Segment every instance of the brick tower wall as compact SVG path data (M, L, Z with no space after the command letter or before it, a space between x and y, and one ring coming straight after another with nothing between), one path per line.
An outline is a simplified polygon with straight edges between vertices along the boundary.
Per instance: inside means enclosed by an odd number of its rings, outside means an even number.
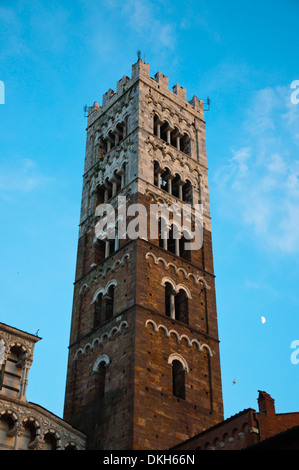
M104 95L101 107L95 102L89 111L78 247L65 402L64 418L88 435L88 449L167 449L215 424L223 419L219 350L206 156L203 103L194 96L190 102L186 102L186 90L176 84L172 91L168 91L168 78L158 72L154 79L149 77L149 65L139 61L132 66L132 78L124 77L118 82L116 92L110 90ZM140 202L149 214L152 203L178 204L183 207L182 200L157 186L154 173L155 164L163 172L166 167L173 179L178 173L183 183L189 181L192 188L192 215L194 203L203 205L203 246L192 253L188 260L159 246L159 241L148 236L135 240L128 238L119 241L118 249L99 261L95 235L96 216L95 209L105 188L110 187L109 203L117 207L117 196L126 196L127 206ZM173 286L178 289L182 286L188 294L188 323L165 316L165 279L169 279ZM115 293L112 317L95 326L94 321L95 302L99 291L106 295L112 284ZM155 114L163 124L166 120L172 130L175 126L182 143L187 133L189 141L189 151L176 147L178 140L165 141L165 136L155 134L154 124ZM172 364L175 356L185 364L185 398L179 398L172 393ZM99 360L105 363L105 392L99 396ZM112 137L116 139L115 146L111 147ZM149 229L149 218L145 223Z

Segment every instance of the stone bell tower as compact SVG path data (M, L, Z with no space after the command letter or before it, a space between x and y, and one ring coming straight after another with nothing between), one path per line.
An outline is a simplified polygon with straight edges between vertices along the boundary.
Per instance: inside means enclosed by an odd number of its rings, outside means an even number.
M149 66L140 59L132 67L132 78L124 76L118 83L116 91L110 90L104 94L101 107L97 102L89 108L81 212L65 400L64 419L88 436L87 447L91 449L117 450L132 449L167 449L223 420L222 393L212 248L203 103L194 96L191 101L186 101L186 90L177 84L169 91L167 77L158 72L153 79L149 75ZM105 218L112 231L100 237L97 228ZM173 207L180 213L186 208L190 218L180 224ZM201 226L196 225L198 208L202 211ZM107 219L108 208L115 210L114 217ZM190 249L197 236L201 235L201 242ZM160 210L149 217L153 205ZM152 229L153 221L157 223L157 236Z

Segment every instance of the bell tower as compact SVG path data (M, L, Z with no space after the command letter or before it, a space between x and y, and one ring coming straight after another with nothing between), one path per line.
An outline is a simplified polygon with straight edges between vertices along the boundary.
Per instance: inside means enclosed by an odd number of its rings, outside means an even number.
M125 76L118 82L116 92L110 89L104 94L101 106L96 102L89 108L78 247L65 400L64 419L88 436L87 445L90 449L118 450L131 449L159 450L167 449L223 420L223 410L210 215L203 102L194 96L188 103L185 89L176 84L170 92L167 77L158 72L152 79L149 75L149 65L139 59L132 67L132 78Z

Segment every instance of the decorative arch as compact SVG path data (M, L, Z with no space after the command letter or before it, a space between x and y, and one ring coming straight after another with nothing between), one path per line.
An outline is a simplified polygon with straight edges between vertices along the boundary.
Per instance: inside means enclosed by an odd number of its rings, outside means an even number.
M174 282L171 278L167 277L163 277L162 282L161 280L161 285L164 286L165 286L167 282L168 283L172 285L174 291L176 291L176 285L175 280Z
M107 332L105 332L99 336L95 337L92 342L87 342L81 349L81 347L77 349L74 355L73 360L77 360L79 354L85 355L88 351L93 351L96 346L96 345L100 345L104 343L105 340L112 340L116 333L117 334L122 334L129 326L127 322L128 321L122 321L118 327L115 326L111 328L111 330Z
M186 371L189 372L189 367L187 362L183 356L177 353L172 353L168 358L168 364L172 365L173 361L177 360L177 361L181 362L181 363Z
M92 370L92 373L94 373L98 371L98 367L101 362L104 362L106 367L110 362L110 360L109 358L106 354L102 354L104 355L99 356L94 363Z
M161 285L165 286L166 282L167 283L171 284L175 293L177 293L181 290L184 290L188 298L191 299L192 297L189 288L182 284L176 284L174 280L169 277L163 277L162 282L161 280Z
M95 293L93 297L93 299L91 303L93 304L96 300L99 294L106 295L108 291L111 286L117 287L118 284L116 280L114 279L107 283L105 287L102 287L98 289Z
M180 290L183 290L186 294L189 299L193 298L192 297L189 288L182 284L177 284L176 286L176 290L177 294Z

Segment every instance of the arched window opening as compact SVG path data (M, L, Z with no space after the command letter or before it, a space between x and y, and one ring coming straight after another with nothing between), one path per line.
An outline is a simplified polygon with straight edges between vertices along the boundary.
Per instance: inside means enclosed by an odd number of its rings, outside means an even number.
M98 366L97 373L97 397L98 399L102 399L104 396L105 392L106 372L106 362L102 360Z
M55 437L53 433L49 432L47 433L46 433L44 437L44 441L43 450L56 450L57 448L57 442Z
M106 187L103 185L98 185L96 189L95 205L97 208L97 206L105 203L106 191Z
M176 254L176 244L178 240L174 238L174 233L173 224L172 224L169 231L169 236L167 242L167 250L172 253L175 254Z
M95 302L94 305L94 326L95 328L99 326L103 321L103 295L101 292L97 297Z
M173 318L173 309L174 305L173 300L173 288L171 284L167 282L166 281L165 288L165 315L171 318Z
M109 288L106 294L100 293L98 294L94 303L94 326L95 328L113 317L114 309L114 296L115 298L114 292L115 286L113 285L109 287Z
M187 324L189 323L188 302L188 295L183 287L176 292L171 282L170 282L165 279L166 282L162 281L165 288L165 315L170 318Z
M160 187L160 166L158 162L156 160L154 163L154 185L158 187Z
M113 316L114 304L114 285L110 286L105 297L105 320L109 320Z
M160 129L160 138L166 142L167 142L167 137L169 125L168 122L165 121L161 126Z
M0 450L13 450L13 449L15 438L11 433L15 426L15 424L12 418L12 417L7 414L5 414L0 417Z
M176 197L181 199L182 195L182 191L181 190L182 186L181 186L182 184L180 175L176 174L175 178L173 178L172 183L172 195Z
M76 450L76 446L73 444L67 444L67 446L65 448L66 451L71 451Z
M169 181L171 174L169 169L167 167L164 172L161 174L160 187L165 191L169 192Z
M106 241L106 256L109 256L113 254L116 250L116 246L115 241L117 240L113 239L110 239Z
M182 289L181 288L177 294L176 293L175 300L175 319L181 322L188 324L188 298L186 292Z
M116 194L121 190L122 184L121 176L118 173L117 175L117 170L115 170L113 176L113 197Z
M175 128L171 131L170 136L170 144L175 147L179 149L179 140L180 134L178 129L176 128Z
M113 194L113 186L111 182L107 179L106 180L105 184L106 194L105 201L107 202L108 200L112 198Z
M125 124L123 123L118 123L115 129L116 140L116 144L120 143L123 139L125 134Z
M160 122L159 118L155 113L153 123L154 135L158 137L160 137Z
M187 261L191 261L191 250L188 248L186 246L187 243L190 244L191 240L190 241L189 234L185 231L183 231L182 235L179 241L179 256L181 257Z
M22 439L20 440L19 449L17 450L28 450L33 449L33 444L35 440L36 436L36 430L34 424L31 422L26 422L24 426L24 429L22 435Z
M167 245L168 239L167 234L168 236L168 228L167 221L164 219L160 217L158 221L158 232L159 242L159 246L164 249L167 249Z
M179 398L184 399L185 399L185 369L182 363L178 360L174 360L172 363L172 368L173 390L173 395Z
M94 245L94 263L97 264L98 264L104 260L105 258L106 243L104 240L98 239L97 239Z
M189 137L185 132L182 137L181 135L180 142L180 150L184 153L188 155L190 155L190 142Z
M193 200L192 193L192 185L190 181L188 180L187 180L182 189L182 200L188 204L191 204L192 206L192 198Z
M108 142L108 145L109 151L113 149L115 147L115 143L116 139L115 140L115 135L110 131L108 134L107 138Z
M113 252L117 251L119 248L120 243L119 232L119 228L118 223L120 223L116 221L115 229L114 246L114 250Z
M107 141L103 139L100 139L97 146L97 158L100 159L101 159L106 155L107 151Z

